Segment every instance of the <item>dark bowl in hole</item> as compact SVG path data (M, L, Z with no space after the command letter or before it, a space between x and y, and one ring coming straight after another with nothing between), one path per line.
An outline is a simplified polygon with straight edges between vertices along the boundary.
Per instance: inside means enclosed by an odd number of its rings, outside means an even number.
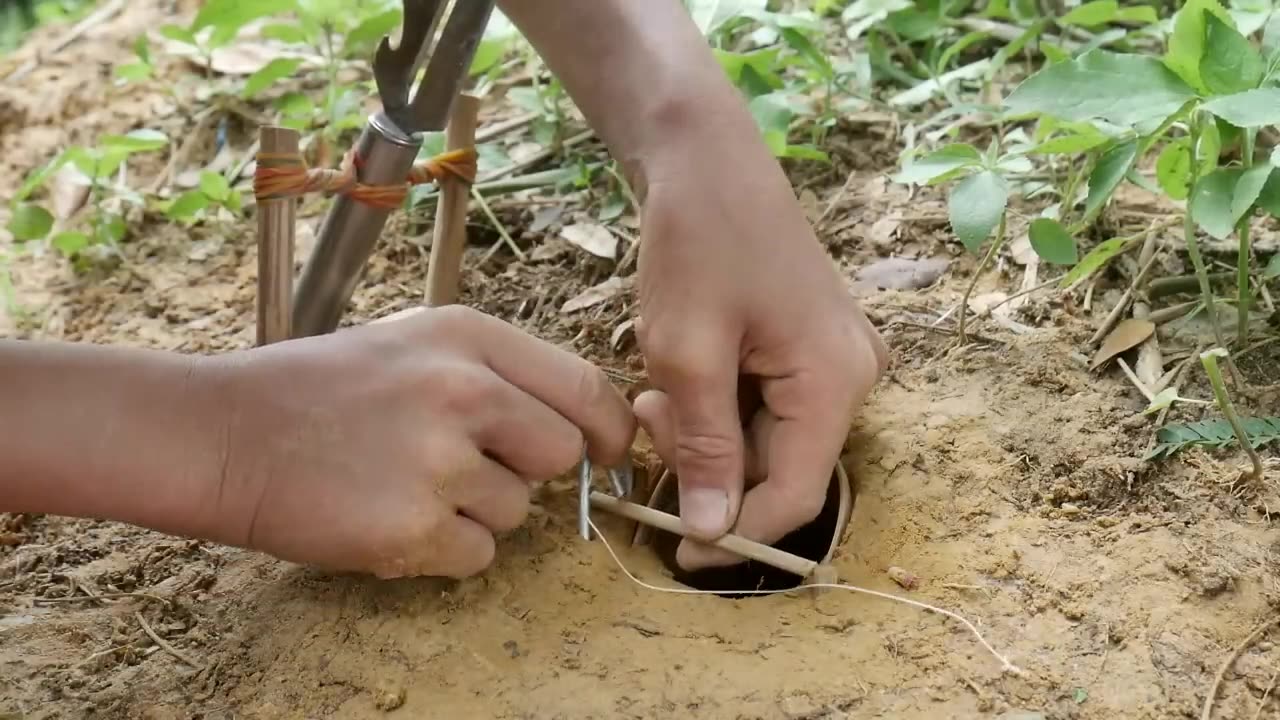
M689 571L683 569L676 563L676 552L682 537L653 527L651 542L658 557L677 582L695 589L710 591L727 598L762 597L740 592L744 590L789 590L800 586L806 578L750 559L736 565ZM823 509L813 521L791 532L772 545L775 548L821 563L827 560L844 531L856 494L850 482L848 504L842 522L841 493L842 480L840 468L832 472ZM649 506L679 516L678 481L674 474L669 473L660 479Z

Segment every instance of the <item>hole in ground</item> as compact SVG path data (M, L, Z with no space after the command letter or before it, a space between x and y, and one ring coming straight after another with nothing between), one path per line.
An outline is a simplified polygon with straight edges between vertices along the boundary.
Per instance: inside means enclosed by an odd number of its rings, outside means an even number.
M692 588L714 592L721 597L729 598L764 597L732 591L753 590L789 590L800 586L804 578L789 572L751 560L732 566L689 571L680 568L676 561L676 552L682 537L654 528L651 542L655 552L665 567L672 572L674 581ZM775 543L772 547L821 563L833 542L839 520L840 494L839 476L833 471L828 487L826 500L822 511L813 521L793 531ZM665 484L654 508L679 516L678 480L673 474ZM852 500L856 501L856 493L851 483Z

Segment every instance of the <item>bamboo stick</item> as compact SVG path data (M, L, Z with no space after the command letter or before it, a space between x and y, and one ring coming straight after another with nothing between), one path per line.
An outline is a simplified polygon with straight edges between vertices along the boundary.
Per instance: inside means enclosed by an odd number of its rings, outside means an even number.
M819 563L733 534L727 534L708 544L785 571L804 578L809 578L819 566ZM687 537L680 518L656 509L618 499L598 491L593 491L590 496L590 502L593 507L671 533Z
M291 197L260 201L258 209L257 345L261 346L288 339L291 334L291 316L293 265L296 229L296 199ZM291 155L299 152L299 134L296 130L272 126L260 127L260 149L264 154Z
M433 233L425 298L428 307L437 307L455 303L458 297L462 258L466 242L466 221L471 187L457 178L445 178L440 183L440 194ZM480 100L477 96L464 93L456 97L446 132L446 150L457 150L474 147Z

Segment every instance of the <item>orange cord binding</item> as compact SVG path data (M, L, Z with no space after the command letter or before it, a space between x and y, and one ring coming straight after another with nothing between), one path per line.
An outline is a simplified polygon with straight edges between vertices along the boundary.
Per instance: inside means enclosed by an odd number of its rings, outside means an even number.
M477 156L474 147L444 152L411 168L405 183L396 185L367 185L359 182L357 176L360 160L353 149L347 152L338 169L308 168L300 154L276 153L258 153L254 180L255 196L259 201L286 198L314 192L344 195L364 204L380 209L393 210L403 202L412 186L454 178L469 185L474 183L477 171Z

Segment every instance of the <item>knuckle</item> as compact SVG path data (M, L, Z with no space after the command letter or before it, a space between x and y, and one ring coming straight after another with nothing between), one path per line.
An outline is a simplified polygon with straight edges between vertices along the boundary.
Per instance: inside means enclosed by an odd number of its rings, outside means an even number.
M499 392L499 383L497 377L482 367L466 364L451 365L444 373L434 393L447 412L463 416L473 416L487 408L496 398Z
M467 305L454 304L431 309L424 317L428 318L433 327L445 334L460 334L471 332L483 318L483 314Z
M723 435L693 432L680 434L676 439L676 455L678 465L683 468L691 464L698 466L713 464L719 464L737 459L741 453L740 444L734 439Z

